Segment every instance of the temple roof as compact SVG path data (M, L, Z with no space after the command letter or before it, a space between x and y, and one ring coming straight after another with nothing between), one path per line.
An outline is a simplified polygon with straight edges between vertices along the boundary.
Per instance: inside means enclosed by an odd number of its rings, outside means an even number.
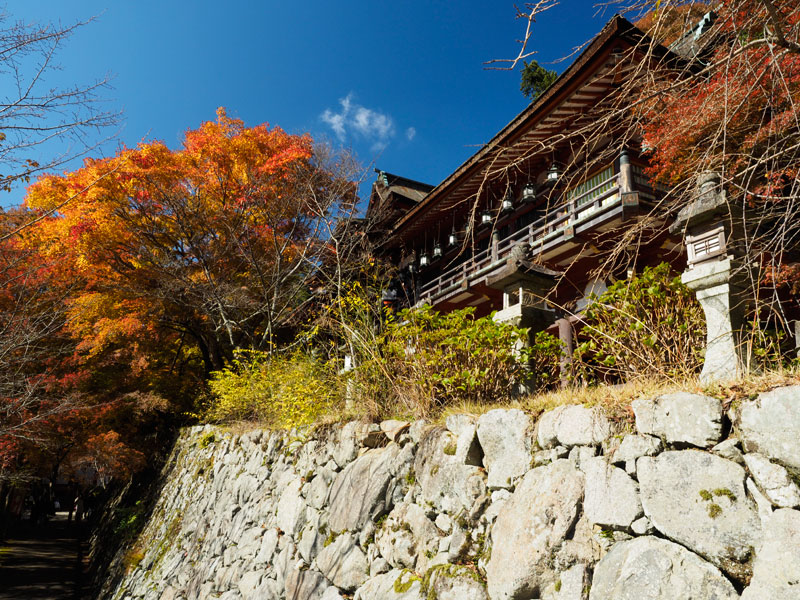
M397 210L407 211L419 203L435 186L377 169L375 169L378 176L372 187L369 205L365 219L377 218L380 213L383 218L390 217L399 217Z
M619 76L618 61L619 51L644 45L658 59L677 60L681 59L665 47L652 43L643 32L621 16L615 15L555 82L477 152L400 217L396 221L385 242L391 245L395 239L415 237L459 204L463 205L475 196L493 175L544 147L546 141L592 118L588 113L588 109L601 107L616 85L615 77Z

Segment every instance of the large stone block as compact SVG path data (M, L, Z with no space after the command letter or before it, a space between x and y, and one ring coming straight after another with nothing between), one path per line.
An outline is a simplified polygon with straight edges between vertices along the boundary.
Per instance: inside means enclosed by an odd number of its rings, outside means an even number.
M393 509L375 536L375 541L382 555L393 567L414 569L421 572L425 570L422 566L427 562L427 555L434 553L438 547L440 537L436 525L427 517L423 508L416 504L401 503Z
M414 465L415 476L422 493L422 499L440 512L455 514L462 511L469 511L478 498L486 494L485 473L480 467L464 464L463 459L457 452L457 437L446 429L435 428L427 431L418 445Z
M643 435L629 434L624 437L620 445L613 454L612 462L617 463L626 463L630 461L634 461L642 456L653 456L657 454L662 450L663 446L659 438L647 435Z
M404 467L411 456L410 452L406 453L395 443L383 448L370 450L354 461L336 476L329 493L329 526L333 532L357 531L376 517L389 511L392 503L393 480L398 471Z
M426 600L422 590L422 582L420 578L407 571L396 569L384 574L371 578L358 589L354 596L354 600Z
M749 567L747 563L753 547L757 546L761 538L760 522L755 505L745 493L745 471L740 465L709 453L691 450L665 452L655 457L641 457L637 462L641 501L645 512L654 527L664 535L696 552L738 579L746 579Z
M297 568L292 568L287 575L285 583L285 592L286 600L321 600L325 590L329 588L330 584L323 575L318 572L310 570L301 570Z
M679 545L669 541L649 536L645 536L615 544L607 555L596 565L589 600L735 600L739 597L731 584L716 567Z
M797 600L800 596L800 510L780 509L774 512L766 523L762 544L757 548L753 572L753 577L749 585L742 594L742 600Z
M542 600L587 600L590 587L590 581L589 572L586 565L580 563L574 565L565 571L560 573L556 582L548 587L542 595Z
M596 407L589 408L579 405L568 405L559 407L542 415L539 420L537 427L537 441L541 448L551 448L558 444L568 447L579 445L587 446L600 444L610 436L611 431L610 424L600 408Z
M709 447L714 445L721 439L723 411L721 403L718 399L698 394L680 392L660 396L650 399L639 399L632 402L637 428L639 432L664 438L669 444L688 444L699 447Z
M562 545L565 538L577 520L579 507L583 494L584 476L567 460L557 460L552 464L529 471L520 482L511 498L504 503L492 528L492 554L486 568L489 595L494 600L511 600L534 597L556 578L551 559Z
M763 455L756 453L744 454L744 461L755 481L770 501L778 507L787 508L793 508L800 505L800 490L785 468L772 462Z
M756 400L743 402L738 412L738 426L744 449L748 452L758 452L784 465L796 476L800 476L800 386L786 386L759 395Z
M291 536L296 536L303 527L305 523L305 516L306 506L305 499L301 496L302 482L301 478L296 478L282 491L277 509L277 526L285 533Z
M489 600L485 586L480 581L475 572L466 567L445 564L434 567L429 579L429 598L433 596L437 600Z
M320 552L316 559L317 567L336 587L349 592L353 591L368 579L369 566L366 556L356 544L356 538L350 533L345 533L340 535Z
M622 470L607 463L605 457L593 457L582 462L581 469L585 475L585 488L584 511L590 523L613 528L629 528L633 522L643 513L636 482Z
M531 439L532 435L530 418L521 410L494 409L484 414L478 420L477 434L484 454L484 464L488 472L487 484L490 489L508 488L516 478L520 477L531 468Z

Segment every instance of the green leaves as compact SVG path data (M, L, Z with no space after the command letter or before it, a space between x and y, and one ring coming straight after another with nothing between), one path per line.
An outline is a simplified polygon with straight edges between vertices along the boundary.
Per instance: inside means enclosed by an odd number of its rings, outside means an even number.
M525 382L542 388L556 380L561 347L557 339L544 333L537 334L532 345L528 346L528 331L508 324L495 322L492 317L474 318L475 308L470 308L441 314L426 306L418 309L401 311L385 328L378 341L381 353L360 364L354 379L365 387L392 390L404 405L415 405L414 411L419 414L450 404L477 402L495 402L509 396L516 385Z
M577 346L574 354L576 375L588 381L617 381L639 376L682 376L692 374L700 368L705 340L705 322L701 308L691 292L671 273L669 265L663 263L655 267L649 267L636 277L614 283L587 308L583 316L584 325L579 334L582 340Z

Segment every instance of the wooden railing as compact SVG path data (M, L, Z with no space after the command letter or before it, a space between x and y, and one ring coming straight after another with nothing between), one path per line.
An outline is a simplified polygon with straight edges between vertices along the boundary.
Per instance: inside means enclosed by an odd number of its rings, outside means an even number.
M430 302L459 288L463 281L475 280L490 272L506 261L517 244L526 244L539 253L560 237L569 227L581 224L610 210L620 204L619 175L614 173L599 184L566 202L556 206L530 224L515 231L506 237L493 242L489 247L462 263L446 269L436 277L420 286L418 301L423 302Z

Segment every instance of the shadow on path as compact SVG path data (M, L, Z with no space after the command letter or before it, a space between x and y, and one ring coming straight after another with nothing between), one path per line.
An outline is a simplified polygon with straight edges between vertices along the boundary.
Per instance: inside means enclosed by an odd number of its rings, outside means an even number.
M26 523L5 542L0 544L0 600L84 600L82 588L82 552L78 537L78 526L73 522L67 522L67 512L59 513L46 524L34 528Z

